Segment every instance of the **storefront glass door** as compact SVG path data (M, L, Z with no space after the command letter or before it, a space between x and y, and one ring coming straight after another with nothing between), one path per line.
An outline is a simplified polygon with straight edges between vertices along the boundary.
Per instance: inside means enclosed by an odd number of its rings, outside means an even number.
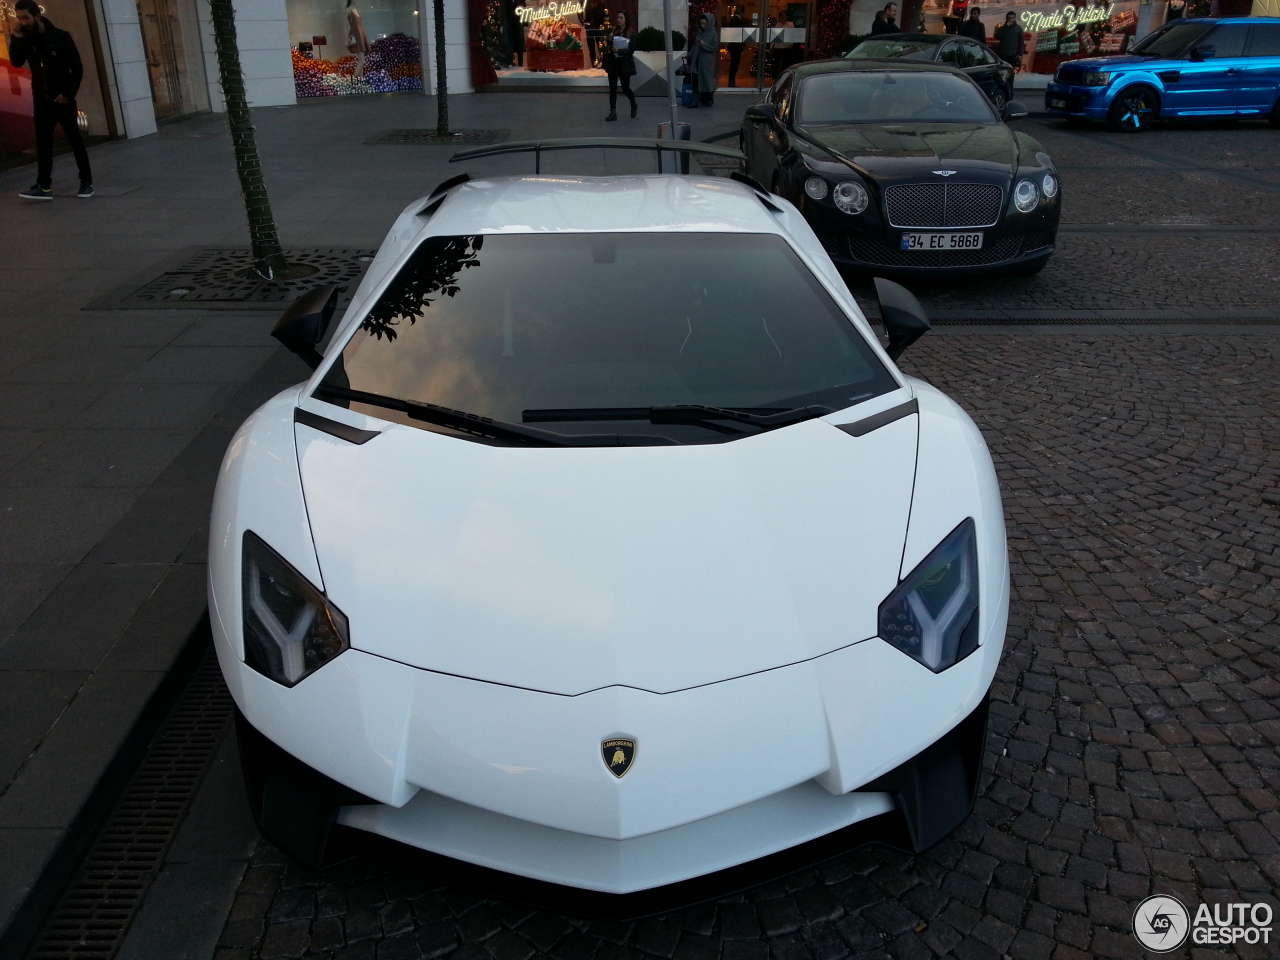
M204 77L195 7L192 0L138 0L138 9L157 119L167 119L209 109L208 92Z

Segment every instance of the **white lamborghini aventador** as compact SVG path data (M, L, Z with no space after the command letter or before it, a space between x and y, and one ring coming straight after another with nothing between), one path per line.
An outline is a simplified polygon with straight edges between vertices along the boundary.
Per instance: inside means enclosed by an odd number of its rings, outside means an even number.
M660 175L595 178L537 176L451 181L400 215L326 347L320 348L337 291L321 288L281 317L276 335L315 368L309 380L270 399L241 428L225 456L212 513L209 597L216 652L240 713L240 744L256 816L263 833L302 862L323 865L335 823L498 872L599 894L628 895L707 876L862 827L861 836L924 849L969 814L981 762L987 699L1007 628L1008 576L1001 500L982 435L961 408L929 384L904 376L890 359L928 326L911 296L893 284L879 284L890 349L886 353L803 217L788 203L740 180Z

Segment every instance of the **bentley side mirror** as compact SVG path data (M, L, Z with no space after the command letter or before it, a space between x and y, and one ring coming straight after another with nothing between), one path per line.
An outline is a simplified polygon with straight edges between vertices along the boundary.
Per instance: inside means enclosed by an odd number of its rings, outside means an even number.
M774 104L767 102L762 102L751 105L747 108L746 115L747 119L754 122L770 122L775 119L776 113Z
M874 280L882 320L889 338L886 351L891 359L897 360L908 347L932 328L923 308L916 297L901 285L877 276Z
M1214 58L1216 54L1215 46L1211 44L1203 44L1193 48L1190 53L1189 59L1194 62L1202 62L1206 60Z
M1005 106L1003 120L1014 120L1024 118L1028 116L1029 112L1026 106L1020 102L1016 101L1009 101Z
M326 333L336 307L340 288L336 285L324 285L315 288L297 299L280 317L274 325L271 335L292 352L301 358L312 369L317 368L323 359L317 347Z

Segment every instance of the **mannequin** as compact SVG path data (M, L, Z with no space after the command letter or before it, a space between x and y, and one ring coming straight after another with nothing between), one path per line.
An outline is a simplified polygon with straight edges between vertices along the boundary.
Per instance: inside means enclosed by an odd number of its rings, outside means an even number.
M348 52L356 55L357 61L355 76L364 76L364 57L370 48L364 28L362 14L353 4L353 0L346 0L346 15L348 27L347 48Z

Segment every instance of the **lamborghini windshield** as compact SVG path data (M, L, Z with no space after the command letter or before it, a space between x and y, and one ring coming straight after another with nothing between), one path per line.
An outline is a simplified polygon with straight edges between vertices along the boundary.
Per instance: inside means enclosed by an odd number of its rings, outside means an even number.
M871 72L832 73L812 76L804 82L799 101L800 123L806 125L866 123L961 122L966 123L995 123L999 120L982 91L964 76L945 72L897 72L887 70Z
M514 424L555 422L558 431L579 412L592 432L600 432L601 410L646 411L655 406L694 404L768 414L813 405L837 410L898 386L875 353L782 237L756 234L580 233L434 237L424 240L370 310L317 393L328 401L342 390L436 406ZM703 438L699 426L661 424L663 434Z

